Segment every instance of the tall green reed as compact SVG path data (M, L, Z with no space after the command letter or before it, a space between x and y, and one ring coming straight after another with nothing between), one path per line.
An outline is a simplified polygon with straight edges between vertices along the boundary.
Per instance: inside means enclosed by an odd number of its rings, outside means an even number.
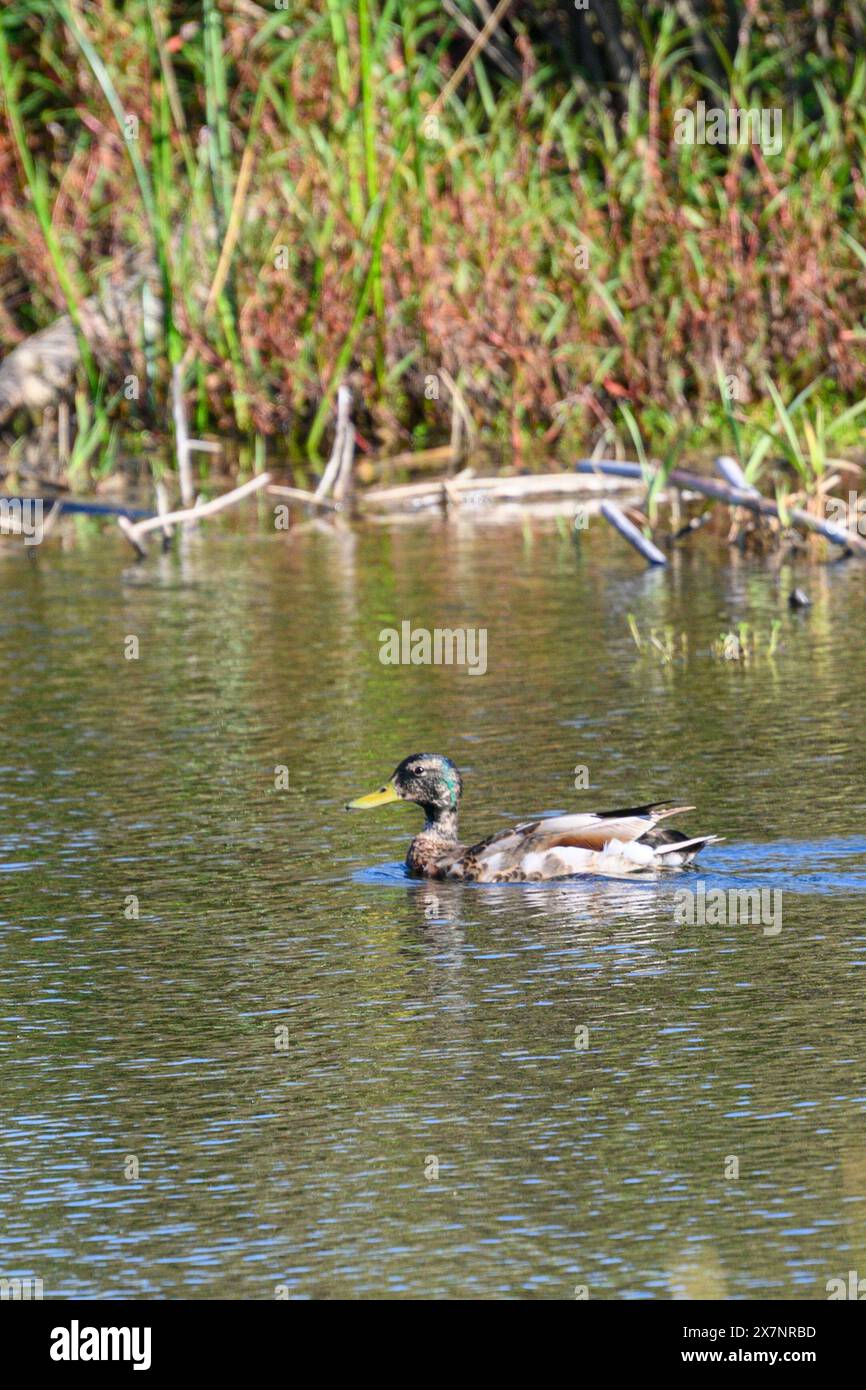
M81 312L81 295L65 256L53 222L46 172L33 157L28 144L25 122L19 101L21 71L11 60L3 23L0 17L0 81L15 147L22 166L33 206L52 266L76 331L80 354L91 386L95 388L98 376L92 352L83 328Z

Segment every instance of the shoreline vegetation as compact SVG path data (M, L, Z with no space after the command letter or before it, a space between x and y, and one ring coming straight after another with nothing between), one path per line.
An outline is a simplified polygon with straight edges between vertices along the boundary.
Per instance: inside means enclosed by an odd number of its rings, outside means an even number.
M12 0L0 14L0 338L0 464L7 493L49 487L52 496L143 485L163 515L269 469L273 496L322 516L400 488L394 507L479 492L477 474L506 469L515 484L555 465L559 493L575 486L574 459L633 463L646 494L637 528L651 541L669 478L681 465L730 451L738 534L750 505L741 492L762 491L783 532L797 509L815 519L858 470L866 398L866 5L718 0L673 4L609 0L590 8L487 0L286 0L277 7L230 0L170 4L159 0Z

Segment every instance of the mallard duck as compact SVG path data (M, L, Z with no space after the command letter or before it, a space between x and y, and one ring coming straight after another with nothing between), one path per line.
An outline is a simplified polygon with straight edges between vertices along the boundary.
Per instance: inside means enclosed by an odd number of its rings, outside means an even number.
M677 831L657 827L662 819L695 808L658 803L608 812L580 813L530 821L502 831L469 847L461 843L458 836L458 807L463 788L461 773L450 759L440 754L418 753L403 759L383 788L349 802L346 810L364 810L403 800L419 804L426 816L424 829L412 840L406 860L407 870L415 877L493 883L558 879L585 873L616 875L684 867L707 845L718 840L717 836L689 837Z

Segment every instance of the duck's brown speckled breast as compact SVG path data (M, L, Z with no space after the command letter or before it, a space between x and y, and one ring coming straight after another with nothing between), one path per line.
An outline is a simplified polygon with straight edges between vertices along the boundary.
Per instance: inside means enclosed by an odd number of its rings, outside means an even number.
M451 839L445 838L433 831L424 831L413 840L407 855L406 866L410 873L415 876L434 879L463 879L469 877L464 871L465 846Z

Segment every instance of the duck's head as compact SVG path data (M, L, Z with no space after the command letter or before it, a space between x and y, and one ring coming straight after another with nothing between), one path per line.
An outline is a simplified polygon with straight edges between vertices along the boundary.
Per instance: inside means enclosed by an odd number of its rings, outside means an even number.
M403 800L417 803L424 809L429 819L435 821L445 813L456 812L462 791L461 773L449 758L439 754L419 753L405 758L397 767L386 785L378 790L355 799L347 804L347 810L364 810Z

